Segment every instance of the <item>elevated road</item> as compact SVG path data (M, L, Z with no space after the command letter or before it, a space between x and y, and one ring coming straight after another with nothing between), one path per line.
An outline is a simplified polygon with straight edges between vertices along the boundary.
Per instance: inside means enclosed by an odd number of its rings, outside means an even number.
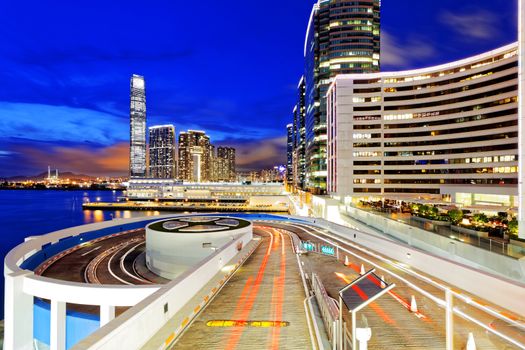
M332 298L337 299L339 290L360 275L362 269L367 270L373 269L389 283L396 283L396 288L367 307L358 314L358 325L372 328L371 349L415 348L445 349L445 311L444 304L446 283L404 264L389 259L336 235L328 230L305 224L263 221L254 225L254 233L262 237L262 244L199 315L174 345L174 349L190 349L199 343L199 348L214 349L251 349L270 348L303 349L313 347L304 305L305 294L297 259L292 248L291 234L316 247L317 252L311 252L300 257L301 268L311 277L313 273L317 275ZM144 262L144 229L138 229L111 235L80 244L46 260L34 273L63 280L92 283L137 285L166 283L168 281L148 271ZM479 349L525 349L525 321L513 313L451 286L454 293L454 349L465 349L469 333L473 334ZM80 311L98 313L98 307L73 306ZM412 296L417 303L417 311L411 310ZM332 247L321 254L321 246ZM126 309L118 307L117 315ZM362 295L363 301L369 296Z
M199 315L191 326L174 345L172 349L195 349L197 343L200 349L308 349L312 347L304 308L305 295L296 257L292 250L290 236L274 229L259 226L254 229L254 233L260 235L264 241L203 312Z
M382 297L358 314L358 325L368 324L372 329L372 338L369 344L372 349L414 348L445 349L445 309L433 299L421 294L421 290L441 300L445 300L444 291L436 286L445 283L418 271L413 271L420 279L406 272L406 266L401 266L394 262L390 263L378 258L377 254L354 248L355 244L347 244L342 240L338 240L339 249L334 249L333 256L311 252L300 257L306 273L317 273L330 296L336 299L341 288L360 276L361 266L367 271L376 266L376 274L385 276L386 281L390 283L394 282L397 286L387 295ZM467 315L496 331L501 332L503 336L525 345L525 335L524 322L510 312L502 310L501 313L515 323L505 322L460 300L455 300L454 306ZM493 334L472 322L460 317L454 316L454 349L465 349L469 331L473 333L478 349L519 349L522 348ZM318 247L325 246L335 246L336 240L330 231L306 225L272 223L268 225L297 234L301 240L310 242ZM414 296L419 310L411 313L410 309L412 296ZM463 291L455 290L471 300L476 299ZM480 303L489 306L485 300L475 300ZM427 278L433 284L422 280ZM492 305L492 309L498 309ZM363 295L364 300L368 297Z
M167 284L168 280L154 274L145 268L144 255L145 242L144 229L136 229L106 236L77 245L46 260L35 270L36 274L63 280L79 282L102 284L124 284L128 285L151 284Z

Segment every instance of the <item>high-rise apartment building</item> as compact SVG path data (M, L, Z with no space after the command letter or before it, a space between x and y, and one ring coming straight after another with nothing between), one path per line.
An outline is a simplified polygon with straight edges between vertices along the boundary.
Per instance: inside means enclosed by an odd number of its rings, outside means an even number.
M212 172L211 155L210 138L202 131L189 130L188 132L181 132L179 136L179 179L194 182L207 182L211 180Z
M304 76L302 76L297 87L298 89L297 102L293 110L293 133L292 148L293 146L292 155L292 183L294 187L304 189L306 169L306 161L305 118L306 111L305 100L305 83Z
M172 179L176 177L176 153L175 132L175 128L173 125L149 126L149 177L154 178L161 178Z
M145 86L144 78L145 77L133 74L130 83L130 173L130 177L146 177L146 109Z
M357 1L341 0L319 0L314 6L309 21L306 36L304 52L305 62L305 83L306 115L305 119L306 157L306 187L314 192L324 192L326 188L327 165L326 160L326 142L327 138L326 115L326 93L335 76L339 74L368 73L379 71L380 41L380 0L361 0Z
M217 181L232 182L236 181L236 171L235 167L236 159L236 152L235 148L222 146L217 148L217 154L215 158L217 173Z

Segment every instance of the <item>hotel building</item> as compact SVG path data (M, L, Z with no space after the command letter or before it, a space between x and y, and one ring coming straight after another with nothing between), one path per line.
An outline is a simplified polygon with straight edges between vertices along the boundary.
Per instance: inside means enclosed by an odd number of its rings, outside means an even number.
M145 87L144 77L133 74L130 83L130 177L146 177L146 110Z
M410 71L337 75L327 93L328 118L328 193L349 202L365 198L420 199L437 199L469 205L518 207L518 44L514 43L492 51L448 64Z
M314 6L309 20L304 47L305 69L305 98L306 110L305 114L306 178L306 186L311 192L321 193L325 192L327 171L326 160L326 143L327 139L326 126L326 93L335 76L339 74L368 73L379 71L380 43L380 0L364 0L356 1L334 0L319 0Z
M149 126L149 177L154 178L159 178L172 179L176 177L176 154L175 131L175 127L172 125Z

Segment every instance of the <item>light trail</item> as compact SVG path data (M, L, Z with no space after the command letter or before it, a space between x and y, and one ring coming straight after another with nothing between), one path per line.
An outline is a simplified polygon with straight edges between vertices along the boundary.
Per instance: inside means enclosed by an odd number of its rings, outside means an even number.
M387 294L388 294L402 305L409 311L411 312L413 311L410 311L410 303L404 299L396 293L392 291L388 291ZM416 317L420 319L427 320L428 317L421 313L422 312L416 311L418 312L413 312ZM381 283L378 279L371 275L367 278L374 283L380 287ZM349 267L358 273L360 272L360 268L356 265L352 263L347 267Z
M125 258L139 246L143 244L144 244L144 242L140 242L127 251L120 259L120 267L123 272L127 275L134 279L147 284L151 284L151 282L147 280L138 277L130 273L126 268L124 262L125 262Z
M325 232L323 232L314 227L306 226L310 229L363 252L391 265L391 266L402 270L417 278L429 281L434 285L444 290L450 288L440 284L425 276L421 275L402 266L401 265L372 252L364 249L352 243L347 242L340 238ZM446 307L446 302L440 298L436 297L418 286L392 271L377 264L368 259L353 252L339 245L339 249L358 258L398 279L442 307ZM482 322L454 307L453 312L465 319L479 325L488 331L496 335L512 344L517 346L521 349L525 350L525 346L514 339L507 336L502 333L497 331L486 325ZM517 325L521 328L523 325L507 318L499 312L496 312L490 308L480 305L476 305L477 308L490 314L495 315L499 318L504 317L504 321ZM289 225L298 229L323 241L333 245L334 243L305 229L302 224L298 224L286 223ZM462 300L466 299L465 296L458 295L456 291L455 295L460 296ZM467 300L471 300L471 304L477 304L469 298Z
M101 248L101 246L98 246L90 250L89 251L82 254L81 255L81 256L85 256Z
M239 319L243 320L247 319L253 307L254 302L259 290L261 283L271 251L273 240L273 233L270 231L264 231L270 234L271 238L269 247L267 253L264 257L258 271L257 276L251 288L247 298L246 302L241 308L241 314ZM234 349L236 348L242 334L243 328L239 329L235 329L232 333L229 339L227 344L226 349Z
M420 280L428 283L444 291L451 290L454 296L458 298L464 302L498 318L519 328L525 331L525 324L521 322L518 322L518 319L514 317L508 317L508 312L497 310L480 301L456 291L452 288L435 281L427 276L422 275L412 270L404 264L386 258L374 252L327 232L321 231L315 227L302 224L294 224L290 223L289 225L300 229L305 232L321 239L333 245L333 242L319 237L305 230L302 226L306 227L340 242L362 252L372 256ZM431 295L424 295L431 299L439 305L446 302ZM400 277L391 271L383 268L376 264L372 263L376 267L390 274L390 275ZM343 248L347 252L363 260L369 262L366 258L361 257ZM426 293L423 291L418 289L418 287L412 284L411 287L423 294ZM403 278L402 280L407 283Z
M280 272L278 277L274 277L274 281L273 290L276 292L272 298L272 303L274 306L274 320L279 321L282 319L283 312L284 296L284 285L286 273L286 254L285 249L284 234L276 230L281 240L281 251ZM279 348L280 327L278 327L272 329L272 336L271 349L275 350Z
M123 283L129 285L135 285L121 278L114 273L111 268L111 263L116 254L128 246L132 244L138 240L143 240L141 239L132 239L126 242L125 242L120 245L116 246L116 250L115 248L111 253L108 254L111 254L110 258L108 259L107 266L108 271L114 278Z
M370 306L385 322L399 329L396 322L378 305L373 301ZM360 288L355 284L352 288L361 298L361 299L365 301L369 299L368 295ZM336 276L344 282L348 284L353 281L345 275L337 272L335 272Z

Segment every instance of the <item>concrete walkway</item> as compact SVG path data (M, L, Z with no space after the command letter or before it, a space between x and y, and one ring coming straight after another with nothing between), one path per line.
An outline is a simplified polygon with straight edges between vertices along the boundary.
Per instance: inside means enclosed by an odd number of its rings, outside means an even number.
M263 242L259 247L191 326L172 349L196 349L196 344L201 349L311 349L311 342L303 303L305 295L296 258L291 248L290 237L271 229L256 229L257 233L263 236ZM257 321L280 321L289 322L286 327L256 327L248 325L233 327L211 327L207 323L213 320Z

